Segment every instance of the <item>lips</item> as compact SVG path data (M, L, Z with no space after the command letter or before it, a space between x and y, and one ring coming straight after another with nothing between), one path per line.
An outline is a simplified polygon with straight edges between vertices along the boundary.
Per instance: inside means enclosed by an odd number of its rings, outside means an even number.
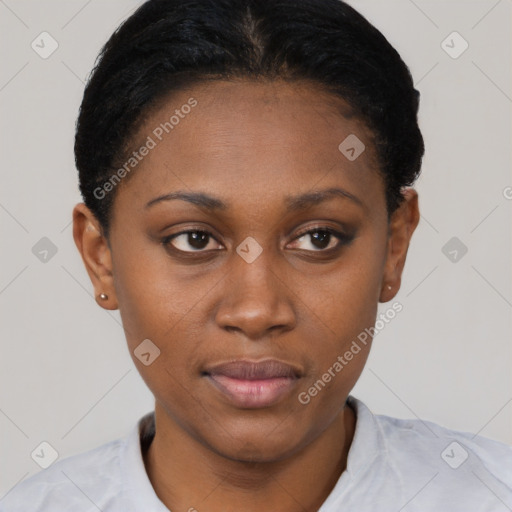
M258 362L254 362L239 360L217 365L205 372L211 375L222 375L233 379L246 380L261 380L277 378L290 378L298 376L298 373L292 366L277 360L266 360Z
M270 407L278 402L293 389L300 375L300 371L293 366L277 360L267 360L256 362L240 360L220 364L207 369L203 374L208 380L231 404L241 408L259 408Z

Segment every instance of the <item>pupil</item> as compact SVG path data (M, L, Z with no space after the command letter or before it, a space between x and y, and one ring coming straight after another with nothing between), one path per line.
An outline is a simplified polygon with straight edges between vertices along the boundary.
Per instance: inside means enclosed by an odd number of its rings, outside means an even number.
M330 233L326 231L320 231L312 234L312 243L319 248L324 248L328 246L329 245Z
M193 248L201 249L205 247L207 245L209 237L207 233L201 232L192 232L194 233L189 233L189 242L190 246L195 247Z

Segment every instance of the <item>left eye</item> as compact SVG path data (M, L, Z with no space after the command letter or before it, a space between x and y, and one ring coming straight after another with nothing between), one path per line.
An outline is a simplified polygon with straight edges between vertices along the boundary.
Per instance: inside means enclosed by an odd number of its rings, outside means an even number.
M344 235L333 230L324 228L325 229L317 229L309 231L301 235L292 242L295 246L291 248L312 251L320 251L335 248L342 244L346 238Z
M213 237L210 233L203 231L188 231L167 237L164 243L172 245L175 248L184 252L196 252L208 249L218 249L220 245Z

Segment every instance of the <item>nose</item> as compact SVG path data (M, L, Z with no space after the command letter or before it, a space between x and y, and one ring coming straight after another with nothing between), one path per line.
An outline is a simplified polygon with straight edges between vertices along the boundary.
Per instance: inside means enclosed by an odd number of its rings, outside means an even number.
M233 332L239 332L249 339L255 340L267 337L272 333L285 332L293 329L296 323L296 314L292 302L293 293L288 286L284 275L280 275L277 267L272 267L269 259L263 256L265 250L254 262L248 263L237 255L232 256L235 260L230 272L224 281L222 292L222 299L215 314L217 324L223 329Z

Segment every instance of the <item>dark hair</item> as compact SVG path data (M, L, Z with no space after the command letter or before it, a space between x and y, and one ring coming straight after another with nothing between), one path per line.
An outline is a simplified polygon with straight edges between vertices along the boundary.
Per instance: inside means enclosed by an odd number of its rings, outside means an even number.
M86 87L77 122L75 145L75 157L79 175L80 189L85 203L97 218L107 236L115 190L99 199L94 191L109 179L130 143L138 124L156 102L171 92L205 80L246 78L263 79L307 80L343 98L372 131L380 169L385 181L388 215L402 202L401 188L413 184L420 172L424 146L417 120L420 93L415 89L409 69L383 35L350 6L339 0L148 0L117 29L103 48Z

